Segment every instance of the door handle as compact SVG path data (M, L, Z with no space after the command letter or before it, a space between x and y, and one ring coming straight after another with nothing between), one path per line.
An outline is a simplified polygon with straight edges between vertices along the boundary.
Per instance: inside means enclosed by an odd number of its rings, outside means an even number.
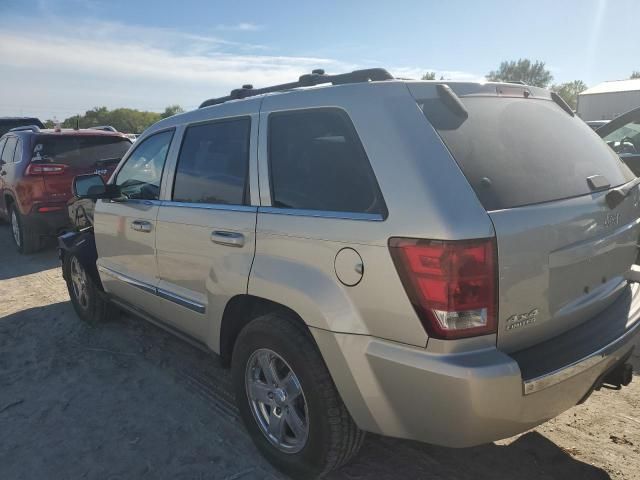
M218 244L227 246L240 247L244 246L245 238L242 233L226 231L213 231L211 235L211 241Z
M131 224L131 228L136 231L147 233L151 232L152 228L152 224L150 222L141 220L134 220Z

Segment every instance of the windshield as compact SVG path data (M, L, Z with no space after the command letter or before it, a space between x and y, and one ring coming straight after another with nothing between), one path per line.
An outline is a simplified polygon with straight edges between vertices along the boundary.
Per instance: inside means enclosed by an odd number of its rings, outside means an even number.
M603 175L613 188L634 179L634 175L613 151L580 119L570 116L553 102L546 100L488 96L484 97L461 97L462 102L469 114L467 119L458 118L437 98L418 102L425 115L438 132L474 189L480 201L487 210L497 210L572 197L591 193L586 178L595 175Z
M56 163L80 168L99 164L106 165L117 163L123 156L131 145L130 139L118 136L57 136L53 135L47 136L43 135L38 138L34 147L32 162L39 162Z

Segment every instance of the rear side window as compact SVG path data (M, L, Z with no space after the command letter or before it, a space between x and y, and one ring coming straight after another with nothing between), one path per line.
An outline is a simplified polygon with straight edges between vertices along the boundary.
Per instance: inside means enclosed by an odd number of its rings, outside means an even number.
M380 214L384 217L387 211L371 167L353 125L344 111L334 108L273 113L269 117L268 143L272 202L273 207L324 211Z
M127 138L118 136L58 136L54 135L41 135L37 140L34 149L32 161L62 164L72 167L86 168L98 164L104 166L112 164L117 164L131 146L131 142Z
M247 180L249 157L250 118L241 118L191 126L187 128L178 160L174 184L173 200L179 202L241 205L247 203Z
M17 137L9 137L6 141L4 148L2 151L1 159L4 164L12 163L13 161L14 154L17 143Z
M22 143L21 141L18 137L17 140L13 158L13 162L16 163L21 161L22 157Z
M623 184L634 178L633 174L612 150L579 117L571 117L553 102L547 100L506 97L462 97L461 100L469 114L467 120L456 116L437 98L419 101L419 105L452 154L486 210L498 210L578 196L590 193L587 177L602 174L613 187Z

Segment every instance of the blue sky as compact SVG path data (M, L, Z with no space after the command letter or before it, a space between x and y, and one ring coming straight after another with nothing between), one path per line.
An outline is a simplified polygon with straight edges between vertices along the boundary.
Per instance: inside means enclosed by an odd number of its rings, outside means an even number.
M582 78L589 86L607 80L627 78L633 70L640 70L638 27L640 0L537 0L533 2L487 0L413 1L260 1L224 2L201 0L164 1L139 0L0 0L0 115L37 115L43 118L66 118L96 106L127 107L160 111L167 105L177 103L188 109L195 108L203 99L224 94L245 82L258 86L288 81L319 66L331 73L382 65L397 76L417 77L430 69L450 79L480 79L503 60L525 57L546 61L557 83Z

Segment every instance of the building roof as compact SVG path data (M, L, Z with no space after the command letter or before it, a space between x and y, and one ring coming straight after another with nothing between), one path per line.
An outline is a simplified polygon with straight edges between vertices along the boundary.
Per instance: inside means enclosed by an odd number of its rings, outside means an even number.
M603 82L580 93L580 95L585 95L607 93L631 91L640 91L640 79L635 79L631 80L623 80Z

